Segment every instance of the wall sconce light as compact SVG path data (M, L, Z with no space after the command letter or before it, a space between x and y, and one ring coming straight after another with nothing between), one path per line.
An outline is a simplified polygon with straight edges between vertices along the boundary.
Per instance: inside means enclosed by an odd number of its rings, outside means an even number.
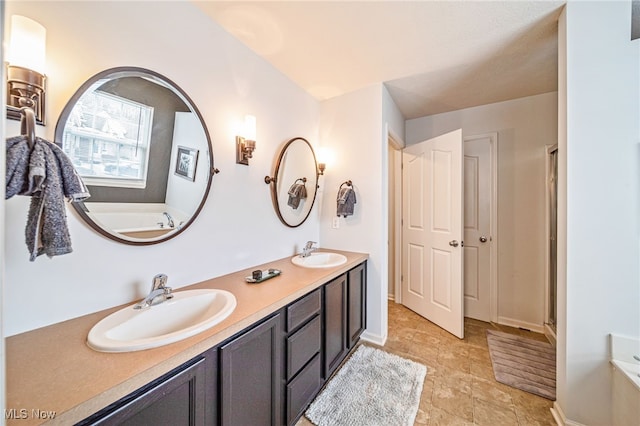
M330 162L331 154L328 148L324 147L320 147L318 150L318 155L317 159L318 163L318 174L320 175L324 175L324 171L326 170L327 164L328 163Z
M24 16L12 15L11 23L10 43L7 58L7 118L21 120L21 108L30 107L34 112L37 123L45 125L45 88L46 78L44 74L46 45L46 30L41 24Z
M242 132L243 136L236 136L236 163L239 164L249 165L249 159L252 158L252 154L256 147L256 117L251 115L246 115L244 119L244 123Z

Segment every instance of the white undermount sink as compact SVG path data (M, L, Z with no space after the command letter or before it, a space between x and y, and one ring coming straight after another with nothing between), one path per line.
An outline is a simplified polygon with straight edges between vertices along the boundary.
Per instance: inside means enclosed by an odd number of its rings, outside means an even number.
M325 268L338 266L346 263L347 259L344 255L330 252L314 252L306 257L296 256L291 259L292 263L299 266L309 268Z
M200 289L196 290L175 291L173 298L147 308L139 310L134 309L132 305L115 312L99 322L90 330L87 340L88 344L92 349L103 352L128 352L154 348L178 341L194 335L214 326L228 317L234 310L236 306L236 297L228 291L217 289Z

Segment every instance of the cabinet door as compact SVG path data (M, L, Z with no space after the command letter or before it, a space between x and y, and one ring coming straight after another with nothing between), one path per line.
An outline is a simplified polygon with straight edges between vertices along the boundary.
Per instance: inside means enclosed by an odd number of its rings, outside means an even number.
M330 282L323 287L323 297L324 307L323 311L324 325L324 379L328 378L337 367L347 353L346 305L346 291L347 275L345 274Z
M348 272L348 337L349 335L348 348L350 349L354 347L363 331L366 327L366 262L358 266Z
M205 358L200 356L167 374L92 416L82 421L77 425L117 425L138 426L159 425L192 426L205 425L205 392Z
M281 332L281 315L277 314L264 322L252 328L221 347L220 352L220 374L221 378L220 399L221 424L224 426L281 425L282 409L281 400L282 360L281 356L283 343Z

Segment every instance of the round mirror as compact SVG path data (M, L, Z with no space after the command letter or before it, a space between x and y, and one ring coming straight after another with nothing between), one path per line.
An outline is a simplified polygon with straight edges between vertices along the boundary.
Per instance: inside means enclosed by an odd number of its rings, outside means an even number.
M153 71L132 67L121 67L104 71L91 78L81 86L64 108L56 126L55 139L72 161L88 188L91 195L86 201L72 204L81 217L96 231L113 240L132 245L145 245L163 242L183 232L193 221L204 205L215 172L211 142L205 123L193 102L178 86L165 77Z
M275 166L274 177L266 177L265 182L271 185L272 200L276 213L284 225L291 227L300 226L308 217L315 201L318 185L318 176L316 158L312 147L307 140L298 137L290 140L285 144L280 153Z

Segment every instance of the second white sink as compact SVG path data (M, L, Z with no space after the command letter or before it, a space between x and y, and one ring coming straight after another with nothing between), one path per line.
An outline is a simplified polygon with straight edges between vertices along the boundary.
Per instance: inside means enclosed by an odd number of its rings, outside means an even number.
M308 268L325 268L338 266L346 263L347 259L344 255L330 252L314 252L306 257L296 256L291 259L292 263L296 265Z
M103 352L128 352L154 348L178 341L194 335L214 326L228 317L234 310L236 306L236 297L228 291L217 289L182 290L173 293L173 298L145 309L139 310L134 309L132 305L115 312L99 322L90 330L87 340L88 344L92 349Z

